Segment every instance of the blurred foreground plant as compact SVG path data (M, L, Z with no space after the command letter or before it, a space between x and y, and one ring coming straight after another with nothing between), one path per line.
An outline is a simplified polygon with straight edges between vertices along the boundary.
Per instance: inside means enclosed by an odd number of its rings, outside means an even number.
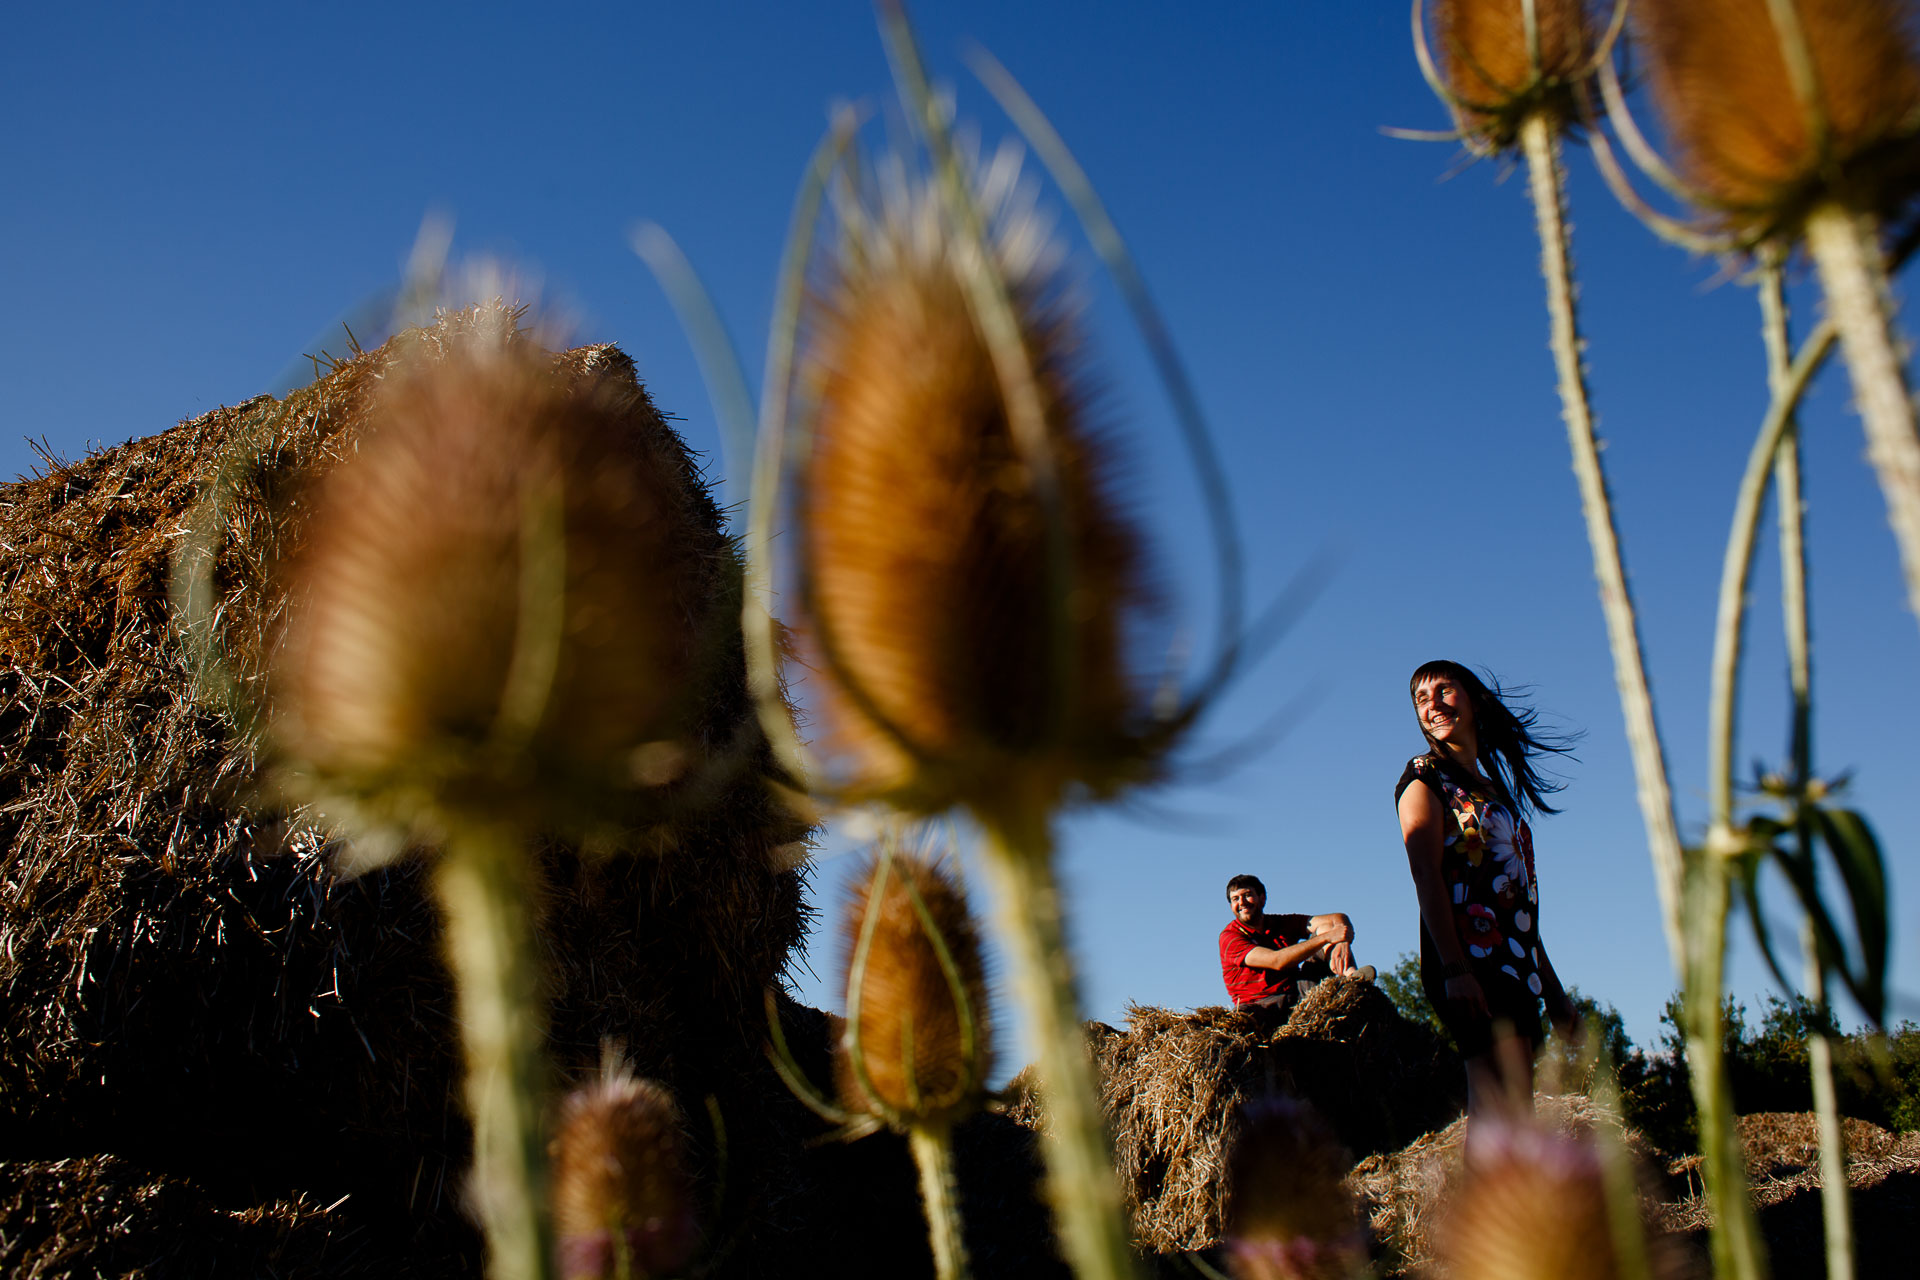
M1089 382L1049 236L1025 202L1010 155L981 168L952 139L947 110L930 88L901 5L883 0L878 9L902 100L926 158L891 157L872 173L843 162L853 124L841 121L802 184L774 315L760 417L745 624L764 721L796 782L833 803L881 803L913 816L964 808L981 826L1015 993L1033 1034L1047 1119L1048 1186L1067 1260L1082 1277L1115 1280L1134 1269L1064 934L1053 871L1055 815L1068 804L1104 799L1163 775L1167 756L1247 655L1238 586L1239 554L1223 483L1184 376L1127 254L1070 155L1028 99L995 67L982 72L1041 152L1133 306L1169 387L1207 492L1222 574L1219 654L1188 692L1170 682L1156 695L1129 650L1149 604L1142 542L1114 495L1106 446L1089 417L1101 390ZM770 550L789 484L798 532L796 630L816 659L828 757L825 769L808 761L779 697L781 642L762 596L779 582ZM750 399L706 298L669 242L656 232L639 243L701 344L720 413L744 437ZM814 266L818 205L831 185L838 227Z
M534 836L667 823L698 795L699 759L689 721L703 689L700 659L717 573L673 458L645 437L616 386L594 375L565 379L518 329L519 312L496 303L396 338L356 450L319 484L305 541L286 569L289 610L261 708L237 707L243 726L261 730L279 790L353 836L337 859L351 873L427 847L454 987L475 1149L470 1191L487 1240L490 1276L516 1279L549 1276L553 1260L542 1118L548 1095L543 984L536 931L544 887ZM217 480L196 543L183 558L182 631L205 669L221 663L210 601L221 486Z
M1227 1175L1229 1204L1227 1253L1235 1280L1347 1280L1365 1273L1368 1239L1356 1199L1344 1180L1354 1161L1326 1123L1308 1104L1289 1098L1275 1097L1250 1101L1241 1109L1241 1129L1232 1150Z
M561 1280L651 1280L680 1273L698 1244L699 1233L682 1155L681 1117L668 1092L652 1082L637 1079L614 1061L608 1061L600 1078L573 1091L563 1100L551 1146L553 1216Z
M813 1109L855 1139L883 1126L906 1134L918 1169L936 1273L942 1280L956 1280L969 1274L952 1154L952 1126L981 1106L992 1059L992 1035L986 984L975 925L950 857L903 850L897 830L887 833L854 889L844 921L842 955L847 1016L835 1061L838 1106L819 1096L789 1055L774 1015L773 1063L792 1089Z

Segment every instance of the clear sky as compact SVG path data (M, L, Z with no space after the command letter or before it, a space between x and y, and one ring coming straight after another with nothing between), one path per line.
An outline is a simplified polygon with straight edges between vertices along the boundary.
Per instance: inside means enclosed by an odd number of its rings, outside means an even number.
M1129 1001L1186 1008L1224 998L1214 948L1230 874L1259 873L1280 909L1348 911L1361 957L1383 965L1416 946L1417 915L1390 799L1393 781L1421 744L1404 691L1411 668L1436 655L1488 666L1584 738L1560 815L1537 823L1544 936L1564 977L1619 1008L1644 1044L1672 984L1552 374L1525 182L1498 163L1459 167L1457 147L1389 140L1379 126L1443 127L1445 114L1418 77L1402 3L1252 0L1216 5L983 0L915 7L931 63L991 142L1008 129L959 58L970 39L998 54L1072 143L1130 241L1184 351L1228 461L1256 600L1270 596L1318 551L1341 556L1333 585L1208 723L1202 744L1225 745L1306 691L1316 699L1277 746L1226 777L1156 793L1156 813L1084 814L1064 827L1066 897L1091 1016L1119 1022ZM337 324L393 283L428 211L453 218L455 258L489 254L512 263L573 315L578 341L617 341L720 479L719 438L687 341L627 239L638 219L664 224L703 274L756 371L792 189L836 99L887 102L887 69L869 10L861 2L380 6L329 5L23 6L1 46L0 475L31 467L30 436L69 458L283 386L301 353L345 347ZM1719 266L1662 246L1614 205L1576 150L1572 201L1594 394L1685 832L1704 825L1706 682L1715 590L1735 483L1765 405L1756 305ZM1895 887L1896 1014L1920 1016L1920 844L1897 806L1920 792L1920 759L1905 738L1920 715L1920 643L1842 369L1819 380L1806 414L1821 769L1854 771L1854 793L1886 843ZM1109 286L1088 271L1095 339L1170 593L1203 634L1212 603L1199 507L1158 388ZM1741 759L1784 755L1786 691L1772 555L1759 566ZM816 881L829 920L837 913L848 840L830 833ZM803 997L832 1006L833 946L815 945ZM1751 1006L1768 987L1760 963L1742 942L1732 982Z

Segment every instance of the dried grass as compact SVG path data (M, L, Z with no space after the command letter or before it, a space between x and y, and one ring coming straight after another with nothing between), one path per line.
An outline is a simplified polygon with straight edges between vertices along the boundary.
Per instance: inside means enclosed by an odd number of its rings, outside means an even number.
M428 1231L442 1255L473 1246L457 1202L469 1139L457 1100L449 987L437 953L437 923L416 865L403 864L348 881L334 872L329 837L302 814L263 806L256 792L257 753L225 717L191 695L189 666L171 627L165 586L186 518L226 451L243 451L217 572L220 626L233 652L258 656L284 615L273 568L302 543L309 488L353 448L370 398L392 361L391 346L352 359L281 403L262 397L0 488L0 1150L0 1159L54 1161L105 1151L240 1206L352 1194L391 1250ZM551 890L544 904L554 1057L563 1077L590 1075L605 1037L625 1042L637 1068L700 1104L712 1094L728 1120L735 1211L807 1130L761 1060L763 989L780 977L807 922L802 877L778 851L805 834L763 786L764 752L708 811L646 857L589 857L557 843L542 849ZM694 460L653 407L624 354L593 346L551 358L556 378L618 386L633 427L673 455L689 499L704 515L714 591L733 590L738 566ZM726 672L699 713L702 744L731 744L750 714L737 635L713 658ZM471 317L453 317L418 341L438 343ZM248 657L237 675L254 688L260 667Z
M1184 1014L1146 1006L1131 1006L1127 1031L1090 1023L1090 1043L1102 1076L1103 1100L1115 1142L1115 1159L1132 1214L1135 1244L1153 1252L1172 1253L1213 1247L1223 1237L1225 1173L1243 1102L1270 1094L1285 1094L1312 1105L1348 1149L1361 1154L1392 1149L1439 1123L1457 1108L1461 1066L1429 1030L1402 1018L1384 993L1371 984L1326 983L1303 999L1284 1024L1264 1011L1241 1012L1215 1006ZM1032 1128L1045 1123L1025 1072L1010 1086L1009 1113Z
M1425 1134L1399 1151L1372 1155L1358 1162L1348 1180L1367 1211L1377 1246L1390 1269L1416 1272L1435 1264L1434 1233L1446 1193L1460 1167L1467 1122L1463 1116L1440 1130ZM1584 1095L1535 1095L1537 1120L1549 1131L1579 1138L1591 1134L1598 1124L1618 1130L1630 1155L1643 1166L1652 1167L1658 1156L1642 1135L1621 1125L1618 1116Z

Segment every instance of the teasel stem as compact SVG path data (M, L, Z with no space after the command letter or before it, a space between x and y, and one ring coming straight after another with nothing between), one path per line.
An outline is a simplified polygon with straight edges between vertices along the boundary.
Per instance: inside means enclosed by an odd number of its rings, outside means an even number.
M1820 1024L1808 1038L1809 1061L1817 1123L1819 1161L1828 1276L1838 1280L1850 1280L1855 1275L1849 1181L1842 1124L1833 1069L1832 1042L1826 1030L1828 1011L1823 970L1819 959L1814 926L1809 918L1802 925L1802 947L1806 958L1806 996Z
M964 1242L953 1156L950 1123L943 1121L912 1124L908 1131L909 1146L920 1175L920 1184L937 1278L941 1280L963 1280L971 1274Z
M1804 224L1808 248L1815 261L1831 314L1839 328L1855 391L1856 403L1867 434L1869 458L1876 469L1899 547L1910 605L1920 622L1920 431L1904 369L1903 345L1897 334L1888 278L1879 246L1876 219L1829 200L1813 208Z
M1670 952L1677 966L1684 963L1685 945L1681 919L1682 857L1665 761L1644 666L1638 630L1594 430L1582 362L1570 264L1556 121L1549 113L1535 111L1521 122L1519 134L1527 164L1541 247L1559 389L1608 632L1628 740L1634 762L1639 802L1647 831Z
M1685 970L1690 1074L1701 1121L1702 1153L1707 1163L1708 1192L1715 1206L1714 1249L1717 1269L1736 1275L1757 1274L1739 1268L1760 1255L1745 1186L1744 1161L1735 1136L1730 1147L1726 1135L1734 1129L1732 1097L1721 1060L1724 1012L1721 1002L1729 867L1726 860L1741 852L1741 838L1734 826L1733 754L1735 750L1739 668L1743 646L1746 597L1754 548L1768 484L1795 433L1793 413L1808 381L1832 343L1832 326L1823 326L1797 361L1788 362L1789 342L1778 251L1772 251L1763 266L1760 291L1772 402L1752 449L1738 490L1719 589L1709 707L1710 834L1693 873L1705 882L1701 889L1723 915L1716 925L1691 913L1696 951ZM1701 1055L1710 1046L1714 1065L1710 1071Z
M1730 862L1741 851L1737 837L1717 826L1711 830L1706 848L1689 869L1687 916L1689 952L1684 973L1684 1011L1686 1050L1712 1217L1711 1251L1715 1275L1733 1280L1758 1280L1767 1273L1745 1179L1744 1154L1738 1132L1725 1058L1723 991L1727 926L1731 895Z
M1078 1007L1072 963L1063 930L1053 866L1053 838L1044 809L1015 803L999 813L981 816L987 830L987 867L994 882L995 908L1012 963L1013 991L1034 1041L1046 1118L1043 1140L1047 1155L1049 1193L1063 1250L1079 1280L1129 1280L1136 1275L1118 1183L1114 1173L1094 1069Z
M1811 638L1798 429L1788 428L1774 456L1774 470L1781 569L1782 603L1792 698L1791 765L1794 787L1803 788L1811 779ZM1810 916L1802 925L1806 997L1819 1020L1808 1039L1809 1064L1817 1124L1828 1276L1839 1280L1854 1276L1849 1185L1833 1070L1831 1040L1826 1033L1827 1005L1824 976ZM1781 396L1790 380L1789 337L1780 264L1777 257L1766 265L1760 284L1770 376L1775 397ZM1809 833L1802 822L1795 825L1802 860L1810 858Z
M550 1280L553 1251L550 1224L542 1210L547 1194L546 1154L541 1122L547 1083L534 913L537 885L536 867L518 832L502 824L471 820L450 830L433 878L441 911L447 963L456 983L458 1018L465 1061L465 1090L474 1132L473 1188L488 1246L488 1280Z

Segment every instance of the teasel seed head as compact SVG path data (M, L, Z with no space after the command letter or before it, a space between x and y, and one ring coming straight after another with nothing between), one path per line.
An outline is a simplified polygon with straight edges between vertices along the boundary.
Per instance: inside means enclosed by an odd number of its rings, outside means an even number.
M856 882L843 928L842 967L847 979L847 1023L835 1070L842 1104L851 1111L900 1124L948 1123L978 1106L991 1065L992 1044L987 990L976 927L957 876L946 858L896 852L877 855ZM951 972L938 953L942 945L951 963ZM861 938L868 940L862 965Z
M530 343L477 331L444 352L419 342L396 358L356 451L321 484L309 540L293 562L290 621L273 676L275 737L312 787L378 805L405 794L445 807L537 805L544 820L555 806L662 786L685 769L698 636L711 577L707 535L688 506L684 479L638 423L631 397L610 378L565 382Z
M1569 1280L1612 1280L1621 1273L1608 1209L1601 1157L1593 1139L1563 1136L1535 1126L1482 1119L1474 1121L1460 1180L1450 1191L1436 1231L1436 1247L1448 1275L1467 1280L1530 1280L1544 1275Z
M1240 1112L1241 1129L1228 1161L1228 1255L1236 1280L1342 1280L1360 1273L1366 1261L1366 1240L1355 1199L1343 1182L1354 1161L1322 1118L1309 1106L1292 1098L1273 1097L1248 1101Z
M699 1235L683 1159L680 1115L665 1089L613 1067L598 1080L571 1092L562 1104L556 1134L551 1144L553 1224L563 1280L607 1280L624 1275L639 1280L678 1273L692 1257Z
M937 812L955 803L990 803L1016 791L1048 804L1069 788L1108 792L1146 771L1141 745L1144 710L1125 653L1129 628L1148 604L1140 538L1116 501L1110 449L1091 421L1098 396L1085 372L1074 310L1057 278L1053 251L1034 214L997 201L992 263L980 265L959 241L934 191L902 181L884 208L851 216L810 300L801 369L817 410L796 504L803 540L803 638L822 658L827 743L852 767L852 791L916 812ZM1066 553L1064 608L1049 595L1049 517L1033 472L1016 445L1003 386L969 303L963 271L995 270L1007 284L1037 386L1058 487Z
M1828 196L1877 215L1891 213L1920 187L1920 64L1911 5L1900 0L1794 0L1818 90L1812 119L1796 89L1783 44L1765 0L1640 0L1632 10L1655 97L1665 119L1683 175L1700 190L1717 223L1752 240L1778 230L1793 231L1809 206Z
M1544 109L1563 125L1576 118L1571 86L1589 72L1595 49L1594 26L1587 11L1587 0L1534 0L1538 50L1537 62L1527 34L1523 0L1433 0L1432 27L1442 79L1457 101L1453 106L1458 122L1470 141L1498 151L1514 145L1522 117Z

